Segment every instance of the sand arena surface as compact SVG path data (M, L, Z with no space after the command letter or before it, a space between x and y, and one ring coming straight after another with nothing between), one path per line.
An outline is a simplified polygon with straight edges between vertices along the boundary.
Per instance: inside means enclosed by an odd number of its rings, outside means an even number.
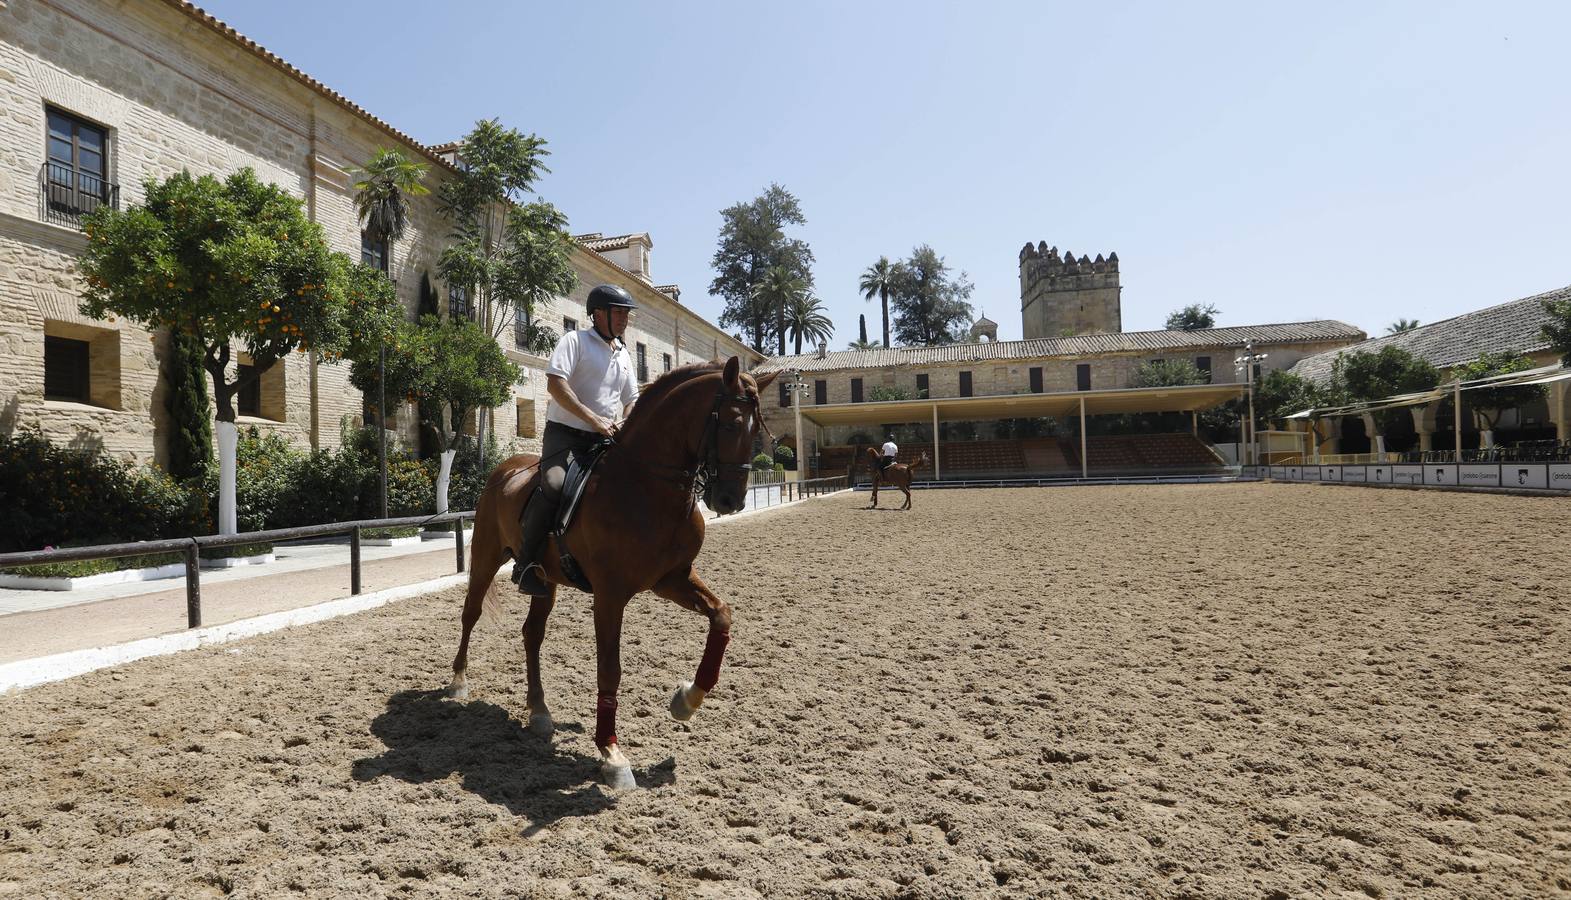
M544 683L560 729L549 744L525 732L521 601L476 631L469 702L438 700L458 638L459 591L220 648L151 660L0 698L0 893L21 896L1038 897L1556 896L1571 893L1571 655L1566 500L1291 485L1224 485L918 492L912 513L861 511L866 495L841 495L711 531L700 568L737 614L722 684L690 724L671 722L664 707L676 682L692 676L704 642L703 620L649 594L634 599L626 622L619 733L644 789L613 796L597 785L593 727L594 664L588 598L564 590L544 647Z

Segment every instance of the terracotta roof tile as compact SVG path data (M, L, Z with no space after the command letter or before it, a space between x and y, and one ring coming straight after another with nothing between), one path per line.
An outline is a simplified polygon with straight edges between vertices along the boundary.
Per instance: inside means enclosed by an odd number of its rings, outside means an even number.
M1376 352L1387 346L1400 347L1440 368L1446 368L1473 360L1482 352L1530 353L1547 349L1548 345L1540 330L1550 317L1543 307L1543 301L1571 299L1571 286L1478 310L1396 334L1377 337L1350 346L1304 358L1291 367L1290 372L1321 382L1329 379L1333 363L1339 353Z

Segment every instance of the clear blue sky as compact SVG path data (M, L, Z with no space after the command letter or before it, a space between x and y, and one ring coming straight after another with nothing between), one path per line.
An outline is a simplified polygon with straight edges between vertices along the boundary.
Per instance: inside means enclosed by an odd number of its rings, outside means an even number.
M798 195L809 223L795 232L814 248L818 291L837 326L835 348L856 337L858 312L877 339L878 309L855 293L858 274L882 254L897 258L926 242L975 282L974 305L1000 324L1001 339L1020 337L1017 250L1041 239L1079 254L1120 253L1125 330L1160 328L1167 313L1192 301L1216 304L1222 325L1336 318L1377 333L1399 316L1427 322L1571 283L1571 3L1100 4L883 2L667 3L361 2L207 0L203 8L418 139L434 144L461 137L478 118L491 117L548 139L554 154L539 193L569 214L574 232L650 232L656 282L681 284L685 303L713 320L721 307L707 292L721 209L778 182Z

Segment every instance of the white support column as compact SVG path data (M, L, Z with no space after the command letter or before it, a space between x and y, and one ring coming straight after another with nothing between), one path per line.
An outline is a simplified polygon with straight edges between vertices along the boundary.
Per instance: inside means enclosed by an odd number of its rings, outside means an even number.
M1462 451L1462 403L1461 380L1459 376L1454 386L1454 426L1455 430L1454 441L1455 456L1453 462L1460 464Z
M1088 478L1087 439L1087 434L1086 423L1087 421L1085 400L1083 396L1079 398L1079 408L1081 431L1081 449L1082 471L1082 478Z
M941 469L939 445L939 426L937 406L935 402L932 406L932 422L933 434L932 432L934 468L935 473L934 480L941 481Z
M1192 434L1198 438L1198 411L1191 411L1192 419Z

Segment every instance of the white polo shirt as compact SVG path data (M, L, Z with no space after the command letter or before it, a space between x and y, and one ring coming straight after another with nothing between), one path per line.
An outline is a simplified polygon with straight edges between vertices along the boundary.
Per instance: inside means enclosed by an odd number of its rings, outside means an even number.
M888 457L897 456L898 452L898 447L893 441L884 443L882 450L882 455Z
M636 373L625 347L617 351L590 328L582 328L563 335L552 352L546 374L562 377L582 404L598 415L611 421L620 420L623 407L634 402L638 395ZM594 431L591 425L563 408L553 398L548 402L547 422L555 422L586 431Z

